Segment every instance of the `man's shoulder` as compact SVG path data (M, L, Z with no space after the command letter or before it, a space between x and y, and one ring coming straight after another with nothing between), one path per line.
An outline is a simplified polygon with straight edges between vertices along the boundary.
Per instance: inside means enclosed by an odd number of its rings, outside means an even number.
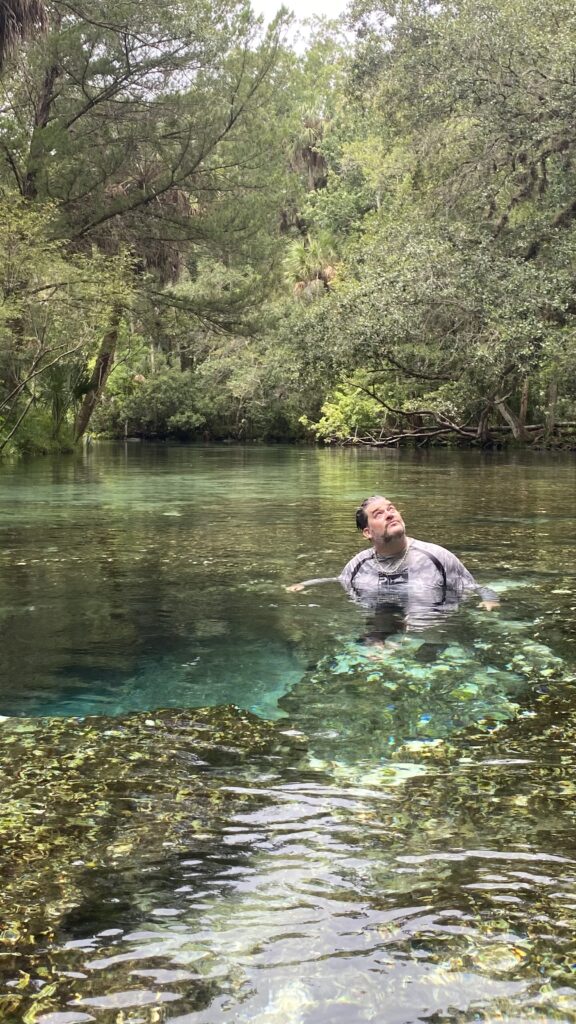
M453 552L438 544L423 541L413 538L411 545L412 550L416 552L421 551L440 560L443 564L457 559Z
M347 562L342 571L341 576L352 572L364 562L374 557L374 551L373 547L368 549L365 549L359 552Z

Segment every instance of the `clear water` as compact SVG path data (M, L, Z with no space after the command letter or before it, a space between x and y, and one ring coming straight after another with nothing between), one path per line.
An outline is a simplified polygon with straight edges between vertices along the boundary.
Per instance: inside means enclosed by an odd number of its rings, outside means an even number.
M574 461L570 456L163 447L99 445L83 456L5 465L0 468L0 628L2 637L0 763L5 781L0 867L5 880L0 948L0 1012L6 1020L60 1024L76 1021L260 1022L574 1020L576 832L574 818L576 724ZM489 615L470 602L423 633L406 633L392 620L384 647L373 646L374 620L332 584L289 595L283 586L302 578L336 574L359 545L352 514L359 499L377 491L396 499L413 535L454 549L479 580L502 591L502 610Z

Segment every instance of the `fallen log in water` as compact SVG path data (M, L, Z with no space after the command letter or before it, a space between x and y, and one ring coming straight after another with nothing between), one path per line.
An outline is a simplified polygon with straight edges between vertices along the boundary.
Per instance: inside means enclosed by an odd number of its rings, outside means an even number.
M357 434L326 439L326 443L341 446L398 447L412 444L418 447L450 444L459 446L488 447L495 445L507 444L513 432L512 427L508 424L495 424L485 431L483 436L479 436L477 428L468 425L464 427L453 424L426 428L399 430L387 434L383 431L377 434L368 433L361 436ZM528 424L523 427L524 432L532 436L526 443L529 448L574 450L576 446L576 421L567 421L556 424L553 434L547 437L545 424Z

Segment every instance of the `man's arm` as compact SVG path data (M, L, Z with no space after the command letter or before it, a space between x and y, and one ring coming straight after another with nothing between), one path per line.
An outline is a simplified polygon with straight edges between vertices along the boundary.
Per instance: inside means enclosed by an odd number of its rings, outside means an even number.
M340 582L340 577L331 577L329 578L320 578L308 580L293 584L285 587L286 591L291 592L296 592L304 590L307 587L330 582Z
M492 611L500 606L500 598L494 591L489 588L481 587L477 587L477 592L481 598L479 607L480 607L488 611Z
M479 585L473 576L456 556L449 552L451 562L447 565L448 581L450 585L450 577L453 572L458 582L456 589L461 589L476 592L480 598L480 607L490 612L498 607L500 603L499 595L490 588Z
M338 577L334 577L320 578L303 581L284 588L289 592L293 592L300 591L310 586L331 582L339 582L345 589L349 590L352 577L353 578L354 572L358 563L364 560L367 556L371 556L371 552L361 552L352 558L346 565Z

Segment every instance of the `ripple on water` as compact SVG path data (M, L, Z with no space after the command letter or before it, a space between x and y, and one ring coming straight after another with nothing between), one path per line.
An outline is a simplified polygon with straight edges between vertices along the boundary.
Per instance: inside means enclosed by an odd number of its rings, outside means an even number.
M5 711L72 716L70 721L5 721L0 730L2 911L0 1016L9 1024L123 1024L253 1022L268 1024L440 1023L574 1021L574 991L576 730L572 645L574 544L557 526L573 509L573 467L557 468L433 456L389 460L352 453L177 451L178 467L163 450L142 449L143 474L131 472L136 456L37 469L33 487L20 477L10 491L0 548ZM349 518L357 497L378 487L408 498L415 534L443 540L503 593L502 612L489 618L469 606L434 633L388 637L381 650L369 647L365 615L333 587L299 599L283 593L280 582L339 571L354 545ZM261 717L232 708L183 712L182 705L238 703ZM451 473L451 520L445 519L446 469ZM541 523L555 521L555 537L545 540Z

